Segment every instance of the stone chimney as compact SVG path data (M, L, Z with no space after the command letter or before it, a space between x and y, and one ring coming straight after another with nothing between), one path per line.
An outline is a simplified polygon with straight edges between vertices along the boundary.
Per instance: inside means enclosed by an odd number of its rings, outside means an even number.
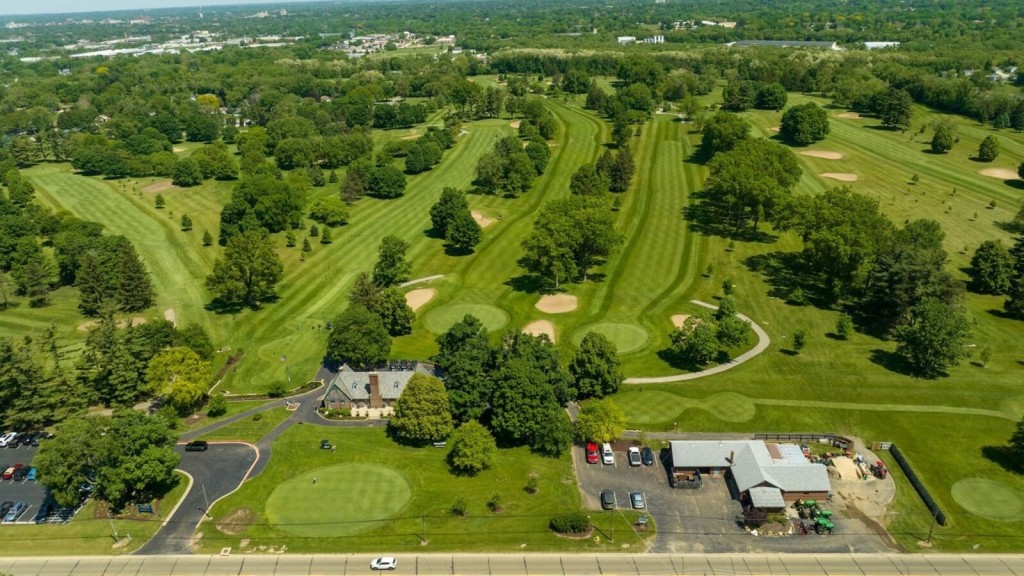
M369 396L370 408L377 409L385 407L380 393L379 376L377 372L371 372L369 375Z

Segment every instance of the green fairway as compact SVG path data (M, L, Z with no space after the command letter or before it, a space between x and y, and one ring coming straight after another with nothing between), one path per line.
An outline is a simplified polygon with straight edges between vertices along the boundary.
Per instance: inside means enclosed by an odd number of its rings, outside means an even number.
M559 538L547 528L551 515L580 509L581 499L568 453L557 459L534 455L526 447L499 450L493 466L474 477L454 476L448 470L446 449L404 447L387 438L384 428L330 428L306 425L291 427L273 443L273 457L265 470L232 494L216 503L211 511L215 521L205 525L197 553L208 553L233 545L240 554L264 546L287 546L289 553L330 550L337 553L391 551L447 551L592 550L640 552L646 549L646 541L630 530L616 531L616 542ZM256 512L248 526L231 525L229 535L214 528L241 508ZM537 494L527 494L525 487L530 477L537 478ZM465 516L455 516L450 509L459 501L465 502ZM496 493L502 508L495 513L486 506ZM338 447L336 451L321 450L318 445L325 438ZM627 518L635 520L636 512L622 511ZM250 540L246 548L239 547L240 538ZM619 529L626 524L620 517Z
M472 315L478 318L488 331L497 331L508 325L509 317L502 309L493 306L482 304L449 304L430 310L424 321L427 329L436 334L441 334L445 332L454 324L462 320L465 315Z
M347 464L306 471L280 484L272 493L266 504L266 512L268 519L288 532L300 536L322 537L328 535L346 536L371 528L379 521L390 520L402 511L411 498L411 488L401 473L387 466L372 464Z

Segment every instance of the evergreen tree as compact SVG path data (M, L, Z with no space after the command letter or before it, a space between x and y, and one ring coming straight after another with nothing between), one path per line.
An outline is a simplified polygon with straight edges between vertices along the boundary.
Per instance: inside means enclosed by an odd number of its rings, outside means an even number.
M114 298L113 282L95 250L89 250L82 254L79 260L79 267L75 282L80 292L80 298L78 307L82 314L90 317L98 315L105 302Z
M953 147L956 138L955 133L955 124L949 120L944 120L936 123L934 134L930 144L931 150L936 153L946 153Z
M115 297L120 309L125 312L137 312L152 306L154 301L154 290L148 272L138 256L130 242L125 241L121 246L114 263L116 272Z
M210 247L213 243L213 238L208 230L204 230L204 233L202 238L202 242L204 247Z
M628 145L623 145L617 152L615 156L615 162L611 170L609 188L613 192L626 192L630 186L635 169L635 165L631 150Z
M158 193L155 199L155 209L163 209L165 206L165 200L162 194Z
M303 253L308 253L312 251L312 248L308 238L305 238L303 244L302 249L301 249Z
M396 285L408 279L411 268L411 263L405 257L409 244L396 236L388 235L383 238L378 249L378 259L374 267L372 276L374 284L380 287L387 287Z
M978 159L985 162L992 162L997 158L1000 152L1000 145L998 139L990 134L981 143L979 147Z
M320 238L320 243L326 245L331 244L333 240L332 241L330 229L329 227L325 227L323 233Z
M187 214L183 214L181 218L181 231L191 231L193 227L193 223L191 219Z
M286 234L285 239L286 237L286 247L294 247L296 244L296 237L294 233L290 229Z

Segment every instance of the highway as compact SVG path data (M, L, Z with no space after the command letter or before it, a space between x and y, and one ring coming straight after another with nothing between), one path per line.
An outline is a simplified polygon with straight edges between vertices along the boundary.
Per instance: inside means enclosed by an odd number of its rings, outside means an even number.
M790 575L826 576L843 575L964 575L977 576L1024 575L1024 555L892 554L723 554L701 555L653 554L397 554L398 564L394 574L443 575L635 575L714 575L719 576ZM372 554L330 555L325 554L235 555L226 550L224 555L109 556L0 559L0 573L16 576L104 576L111 575L154 576L214 576L241 575L252 576L355 575L372 574L369 565Z

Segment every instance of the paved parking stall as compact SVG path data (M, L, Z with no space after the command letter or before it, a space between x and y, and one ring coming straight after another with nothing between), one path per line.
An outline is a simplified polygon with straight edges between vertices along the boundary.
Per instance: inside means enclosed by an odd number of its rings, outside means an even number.
M27 503L28 507L19 518L17 522L32 522L35 516L43 505L47 495L45 488L37 482L25 480L24 481L2 480L0 484L0 502L10 502L14 503L22 501ZM14 448L0 448L0 463L3 467L0 471L19 463L26 467L30 467L39 447L21 446Z

